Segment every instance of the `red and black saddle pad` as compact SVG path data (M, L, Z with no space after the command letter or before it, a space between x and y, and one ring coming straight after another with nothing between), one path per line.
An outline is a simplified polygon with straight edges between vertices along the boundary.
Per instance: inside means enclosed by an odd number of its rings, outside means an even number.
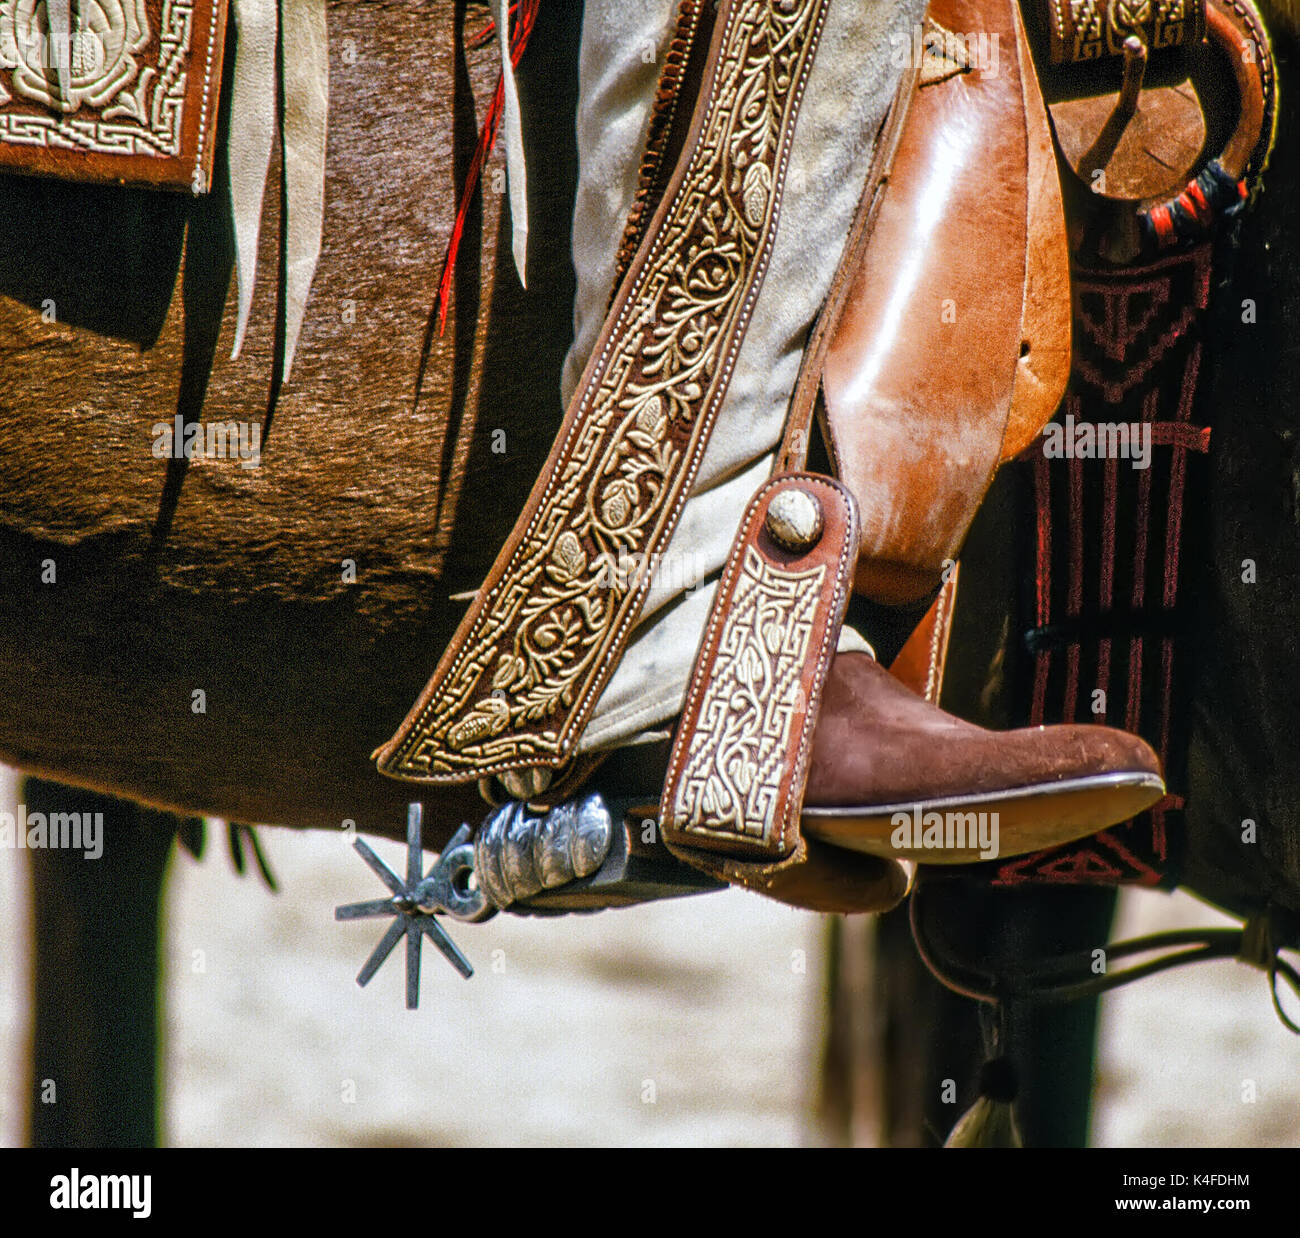
M1195 398L1205 360L1204 317L1209 301L1212 247L1204 243L1148 264L1108 271L1076 268L1074 362L1069 389L1053 428L1017 460L1024 506L1032 521L1032 557L1021 668L1025 724L1099 722L1141 734L1160 754L1169 791L1164 800L1135 819L1068 846L996 863L994 885L1030 882L1173 885L1187 784L1186 753L1194 652L1189 636L1197 546L1203 545L1202 517L1208 501L1209 412Z
M52 176L76 181L113 182L203 193L210 188L228 0L37 0L8 0L0 6L0 170Z
M1066 395L1051 425L1013 464L1020 527L1030 530L1020 562L1022 642L1010 652L1016 686L1014 725L1098 722L1140 734L1162 759L1169 794L1139 817L1068 846L978 866L977 878L1002 887L1032 883L1173 886L1178 882L1188 780L1187 759L1197 654L1193 611L1207 558L1212 408L1198 394L1209 362L1210 300L1217 262L1264 168L1275 130L1276 88L1267 33L1249 0L1209 0L1204 27L1219 57L1211 67L1236 85L1239 105L1207 118L1220 156L1208 160L1175 198L1107 197L1063 164L1072 250L1072 368Z

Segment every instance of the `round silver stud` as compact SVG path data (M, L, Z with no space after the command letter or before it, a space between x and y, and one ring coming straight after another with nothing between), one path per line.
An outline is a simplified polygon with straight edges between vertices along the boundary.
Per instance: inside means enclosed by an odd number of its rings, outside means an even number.
M779 492L770 502L766 514L766 528L771 537L780 545L789 551L802 552L811 549L820 538L824 525L821 505L813 494L801 488L793 487Z

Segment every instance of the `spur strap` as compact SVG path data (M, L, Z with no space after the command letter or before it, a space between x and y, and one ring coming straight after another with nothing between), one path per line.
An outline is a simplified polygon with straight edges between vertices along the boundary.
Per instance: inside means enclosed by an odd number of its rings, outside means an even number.
M640 613L657 559L675 527L725 394L771 252L795 120L829 0L722 0L685 151L622 286L528 504L422 695L392 739L374 754L381 773L413 781L462 782L525 766L561 767L568 761Z
M660 809L664 840L672 848L703 849L772 862L788 857L799 843L799 819L821 693L850 595L859 537L856 506L850 492L832 479L809 473L786 473L773 478L755 496L742 523L718 587L674 743Z

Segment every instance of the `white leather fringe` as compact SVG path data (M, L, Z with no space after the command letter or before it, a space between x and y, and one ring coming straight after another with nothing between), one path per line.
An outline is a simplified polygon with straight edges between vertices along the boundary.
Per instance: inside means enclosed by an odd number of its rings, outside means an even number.
M320 252L324 213L329 68L326 0L232 0L236 31L229 137L230 193L236 254L237 318L231 357L238 358L244 343L253 301L263 203L279 103L281 147L285 186L285 333L280 365L284 380L288 381ZM509 52L508 0L493 0L504 89L502 133L505 148L514 262L525 287L528 226L526 171L518 90ZM49 0L53 22L62 4L68 26L67 0Z
M324 212L329 66L325 0L281 0L281 25L282 155L285 171L286 253L284 378L288 378L301 329L307 300L320 252Z
M231 359L239 357L247 330L255 284L261 216L273 138L277 127L277 100L281 103L281 152L285 180L284 211L286 285L284 291L285 334L279 363L284 380L288 381L320 249L323 224L329 75L325 0L232 0L237 33L231 103L229 149L231 207L235 239L238 313Z
M232 0L236 32L228 143L231 206L236 250L237 319L231 359L239 357L250 317L255 279L264 191L276 125L276 48L278 33L278 0Z
M502 65L504 107L502 130L505 151L512 234L512 253L521 284L526 288L526 256L528 229L526 174L520 106L515 76L509 49L508 18L510 0L495 0L495 20Z

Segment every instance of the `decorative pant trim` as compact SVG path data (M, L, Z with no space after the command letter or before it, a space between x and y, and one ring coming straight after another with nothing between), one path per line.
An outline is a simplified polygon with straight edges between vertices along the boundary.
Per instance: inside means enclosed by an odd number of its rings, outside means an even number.
M828 0L731 0L718 14L710 59L687 150L626 281L526 510L420 699L391 741L375 754L381 773L417 781L460 782L527 765L561 766L569 758L642 607L651 572L622 573L620 562L651 564L672 534L723 399L772 247L794 124Z

